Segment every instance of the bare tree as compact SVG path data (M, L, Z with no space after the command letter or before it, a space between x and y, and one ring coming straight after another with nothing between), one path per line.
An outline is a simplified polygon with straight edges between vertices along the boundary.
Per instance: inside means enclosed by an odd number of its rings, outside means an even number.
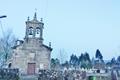
M63 49L60 49L59 55L56 57L60 60L60 64L62 64L66 61L68 56L67 52Z
M0 58L4 60L3 61L2 65L4 65L4 63L6 63L8 59L9 58L10 58L12 51L12 47L14 46L16 39L12 32L12 30L9 30L5 31L6 32L2 35L4 36L0 38Z

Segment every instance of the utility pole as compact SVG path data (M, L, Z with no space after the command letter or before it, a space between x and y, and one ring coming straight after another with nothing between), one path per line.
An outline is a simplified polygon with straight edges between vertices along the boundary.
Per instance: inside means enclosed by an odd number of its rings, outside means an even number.
M3 36L4 38L4 33L1 21L0 20L1 28ZM0 19L8 17L6 15L2 15L1 17L0 15Z
M2 33L3 34L3 38L4 36L5 38L4 33L1 21L0 21ZM1 17L0 15L0 19L8 17L6 15L2 15ZM1 67L4 66L5 63L4 59L1 66ZM3 54L2 56L4 56Z
M0 18L6 18L7 16L6 15L2 15L1 17L0 15Z

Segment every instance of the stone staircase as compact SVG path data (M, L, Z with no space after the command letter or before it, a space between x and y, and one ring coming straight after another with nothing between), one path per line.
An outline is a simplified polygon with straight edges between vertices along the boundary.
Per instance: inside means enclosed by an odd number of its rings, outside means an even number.
M35 75L22 75L20 78L20 80L38 80L37 76Z

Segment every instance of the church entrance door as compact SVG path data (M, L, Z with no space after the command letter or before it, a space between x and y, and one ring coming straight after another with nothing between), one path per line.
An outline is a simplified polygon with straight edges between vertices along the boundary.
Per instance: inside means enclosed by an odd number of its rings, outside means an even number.
M30 75L34 75L35 73L35 68L36 64L34 63L28 63L27 74Z

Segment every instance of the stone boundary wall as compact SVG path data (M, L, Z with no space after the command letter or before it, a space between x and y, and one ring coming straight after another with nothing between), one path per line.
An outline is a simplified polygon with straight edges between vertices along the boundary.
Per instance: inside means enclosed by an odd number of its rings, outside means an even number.
M19 69L11 69L7 68L3 68L1 69L0 70L0 80L19 80Z
M86 80L86 72L82 71L83 72L74 70L70 71L62 71L48 70L41 70L39 71L38 80Z

